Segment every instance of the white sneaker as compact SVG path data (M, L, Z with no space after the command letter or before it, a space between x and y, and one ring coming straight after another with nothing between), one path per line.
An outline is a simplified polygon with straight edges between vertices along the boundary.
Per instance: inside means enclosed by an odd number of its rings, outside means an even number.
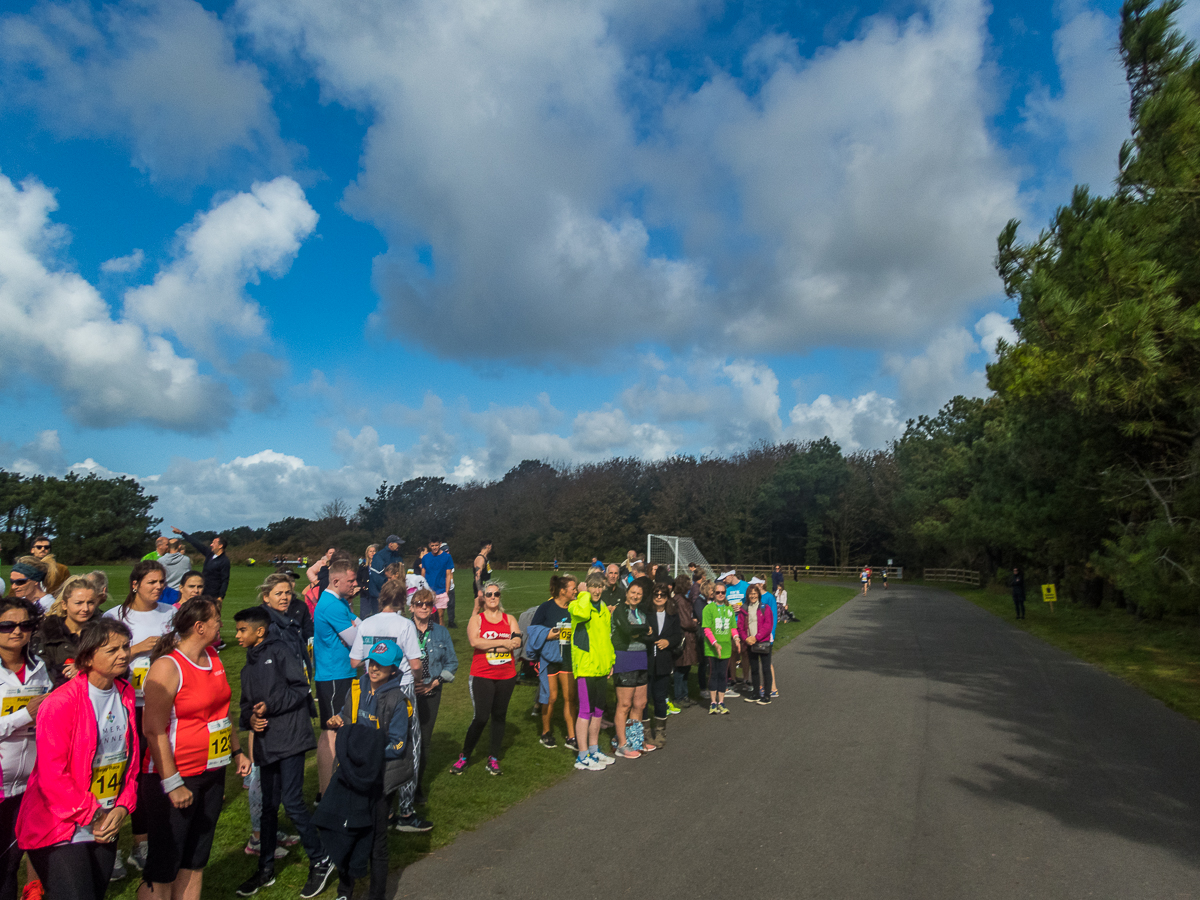
M597 751L589 755L605 767L615 764L616 758Z
M577 758L574 764L574 769L594 771L602 771L607 767L591 755L581 758Z
M116 881L126 878L128 873L123 862L121 853L118 851L115 855L114 867L110 876L110 881Z
M128 863L139 871L145 868L148 851L148 842L143 842L136 845L132 851L128 854Z

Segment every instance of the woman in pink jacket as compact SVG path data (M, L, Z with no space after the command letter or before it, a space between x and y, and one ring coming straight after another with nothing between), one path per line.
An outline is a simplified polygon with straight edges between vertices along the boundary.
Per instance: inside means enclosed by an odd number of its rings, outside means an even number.
M762 601L762 587L751 583L747 589L743 606L737 613L737 632L743 646L748 648L749 664L752 681L752 692L743 696L744 701L765 705L769 705L773 688L771 651L774 617L769 606Z
M130 761L138 759L139 743L134 722L134 691L126 677L131 657L129 628L111 617L98 617L83 625L74 664L80 673L44 699L38 711L36 730L37 757L17 819L16 833L19 846L26 851L43 884L46 897L55 900L102 900L107 889L117 850L116 839L123 822L136 805L137 780L129 770Z

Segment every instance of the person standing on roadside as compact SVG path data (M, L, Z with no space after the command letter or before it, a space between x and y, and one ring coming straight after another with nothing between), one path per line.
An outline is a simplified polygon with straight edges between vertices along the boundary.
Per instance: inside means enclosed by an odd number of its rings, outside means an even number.
M204 579L204 593L216 600L218 604L222 603L227 593L230 573L230 562L225 552L226 544L225 538L219 535L213 537L207 548L188 534L173 526L172 531L179 535L206 558L201 572Z
M705 642L705 652L709 662L710 714L726 714L730 711L723 704L727 687L727 663L738 640L734 631L735 614L726 601L729 585L719 582L714 588L713 601L704 607L702 626Z
M689 707L693 704L689 698L689 686L688 681L691 669L698 661L697 633L699 624L694 615L692 593L693 587L699 595L698 586L690 583L689 575L681 575L675 582L673 596L667 607L668 612L675 617L680 629L681 638L678 647L678 655L674 660L672 677L674 684L674 704L680 709Z
M324 792L332 775L336 734L326 723L343 707L346 694L355 678L355 669L350 660L350 649L361 621L353 612L349 601L357 590L357 571L352 561L339 559L329 564L329 585L316 604L314 619L314 643L315 685L319 719L322 731L318 740L317 754L319 793Z
M454 681L458 668L458 658L448 631L443 627L431 621L434 605L434 595L427 587L417 591L410 601L413 620L417 633L421 656L421 683L416 686L417 716L420 733L420 746L417 762L417 787L415 801L416 805L423 805L427 796L422 785L427 766L429 748L439 709L443 685Z
M439 625L443 624L448 628L456 628L453 606L450 601L453 590L454 566L453 559L438 538L431 538L429 546L429 551L421 560L425 577L434 593Z
M1021 620L1025 618L1025 605L1026 597L1023 570L1018 567L1014 567L1012 571L1011 586L1013 600L1017 619Z
M399 536L392 534L386 538L384 547L376 551L371 558L368 570L368 592L360 601L360 610L364 619L379 611L378 599L381 591L389 579L387 569L394 564L399 564L403 572L403 558L400 549L404 542Z
M572 682L571 645L571 617L567 609L577 593L577 581L573 575L552 575L549 584L550 598L539 606L530 624L528 639L531 645L538 649L541 665L545 670L548 698L541 708L542 729L539 743L550 750L557 746L551 731L552 712L558 698L562 696L567 746L579 752L575 737L574 686Z

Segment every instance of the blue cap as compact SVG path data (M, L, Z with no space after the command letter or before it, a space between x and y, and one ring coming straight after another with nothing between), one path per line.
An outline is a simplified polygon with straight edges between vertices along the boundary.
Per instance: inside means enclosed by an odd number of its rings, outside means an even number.
M385 639L377 642L372 646L368 654L368 659L382 666L396 666L401 658L401 652L396 642L390 639Z

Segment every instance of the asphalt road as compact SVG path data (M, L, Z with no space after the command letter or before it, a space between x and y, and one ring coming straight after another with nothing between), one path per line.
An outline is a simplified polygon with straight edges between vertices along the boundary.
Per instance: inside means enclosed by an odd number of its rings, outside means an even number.
M781 699L765 709L733 699L729 716L712 717L695 708L672 718L668 747L635 761L620 760L605 772L579 772L404 871L395 887L397 898L484 900L492 897L559 898L852 898L932 900L1013 900L1017 898L1200 898L1200 727L1125 684L1030 637L948 592L895 585L852 601L776 654Z

